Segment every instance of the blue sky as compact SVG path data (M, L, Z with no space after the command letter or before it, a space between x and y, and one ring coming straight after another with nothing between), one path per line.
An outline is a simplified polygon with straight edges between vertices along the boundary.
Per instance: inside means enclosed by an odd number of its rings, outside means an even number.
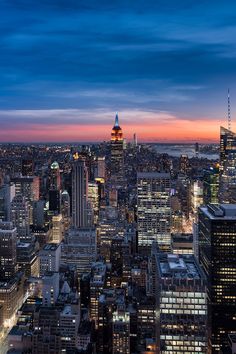
M51 0L2 0L0 27L1 34L0 75L1 84L0 107L0 119L5 135L0 135L0 140L16 138L10 133L14 126L31 128L36 124L60 125L61 121L74 125L96 125L111 124L115 111L119 111L125 125L142 124L142 114L156 120L157 126L161 124L164 113L172 119L204 124L205 120L217 124L226 120L226 103L228 86L231 92L232 118L236 107L234 103L236 94L235 84L236 76L236 1L202 0L118 1L99 0L101 1ZM137 112L136 118L131 112Z

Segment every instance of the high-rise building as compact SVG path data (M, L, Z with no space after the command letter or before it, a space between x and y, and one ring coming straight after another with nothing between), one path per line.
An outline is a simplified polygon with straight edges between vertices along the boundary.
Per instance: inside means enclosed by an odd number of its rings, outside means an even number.
M69 229L70 225L70 198L69 194L65 189L61 194L61 213L63 218L64 230L66 231Z
M39 261L37 252L37 248L36 248L34 243L24 242L19 242L18 240L17 245L17 263L19 271L20 271L24 272L26 277L38 277L39 275Z
M50 306L55 304L57 300L59 293L59 273L57 272L47 272L44 276L42 280L43 280L42 296L43 300L43 305L46 306L50 307Z
M79 228L87 226L88 218L87 212L88 190L88 174L87 169L85 165L85 161L81 159L75 158L74 161L72 171L72 226Z
M101 157L97 157L96 163L96 167L94 175L95 178L101 178L105 179L106 174L105 163L105 157L103 156Z
M126 311L124 310L126 309L119 309L113 313L112 324L112 334L113 338L112 343L112 354L120 354L118 353L129 354L130 352L130 313Z
M10 221L11 202L15 196L15 187L14 183L10 183L8 184L4 184L0 189L0 219L4 221Z
M39 200L40 181L38 176L23 176L19 177L15 177L10 180L15 184L15 195L18 196L18 195L26 197L30 203L30 224L33 224L33 202Z
M141 251L150 251L153 241L157 242L161 250L165 251L169 251L171 247L171 213L170 196L171 192L170 183L170 173L152 172L143 172L137 174L138 192L138 206L137 210L138 222L138 246Z
M22 272L18 272L14 277L7 281L0 282L0 299L1 317L1 321L5 325L3 326L8 328L12 326L12 321L17 311L22 305L25 293L25 285L24 287L25 278Z
M32 354L41 354L60 353L62 352L61 345L61 336L59 322L60 324L60 309L53 306L47 307L49 306L36 308L34 315L34 330L32 338Z
M90 281L90 319L95 322L95 327L98 328L98 310L99 298L103 290L105 285L106 275L106 266L104 263L100 262L95 262L92 267L92 271Z
M60 261L61 257L61 244L49 243L47 243L39 253L40 273L42 277L46 272L50 271L51 272L59 272Z
M219 201L219 165L215 165L217 166L212 167L208 170L205 171L203 181L203 199L204 205L210 204L217 204Z
M64 235L63 220L62 215L60 214L56 215L53 215L52 218L52 242L59 243L62 241Z
M32 159L30 158L23 158L21 164L21 170L22 176L33 176L34 174L34 163Z
M111 166L110 164L111 183L117 187L119 187L123 185L124 181L124 143L122 130L119 124L118 114L116 112L115 123L113 129L112 127L111 140L111 151L110 160Z
M19 195L16 195L12 201L11 206L11 220L13 224L17 229L18 239L23 242L30 242L32 241L32 237L30 231L30 204L27 198L23 196Z
M92 221L91 219L92 225L97 224L99 208L99 197L98 184L95 182L89 182L88 185L88 203L89 203L88 207L90 207L92 215L91 214Z
M19 194L24 196L28 198L29 201L34 201L39 200L39 188L40 184L39 177L35 176L24 176L20 177L15 177L10 180L15 184L15 194L17 195Z
M172 234L172 250L173 254L194 254L194 253L193 234L183 233L175 233L177 234Z
M60 213L61 203L61 198L60 191L56 189L53 189L49 190L49 210L50 214L56 214Z
M80 321L80 309L78 305L76 304L66 304L60 314L60 328L61 338L62 348L62 352L69 352L71 349L71 352L75 351L75 348L79 347L78 346L78 332Z
M220 203L236 203L236 134L230 130L222 127L220 129L220 184L219 199Z
M203 185L202 181L198 180L191 182L191 204L192 212L195 216L197 214L198 208L199 206L203 204Z
M85 274L86 273L90 273L91 269L92 263L96 261L97 251L97 236L95 228L73 228L68 231L65 237L65 241L62 247L62 262L71 265L75 267L79 275Z
M235 314L236 304L236 284L235 286L236 273L236 205L226 204L215 205L211 204L206 207L200 207L199 212L199 259L201 266L207 276L208 291L210 342L212 349L212 353L218 353L226 347L228 343L228 335L235 332L236 326L236 318Z
M16 229L11 222L0 222L0 281L4 281L9 280L15 276L17 269L16 251L17 237L17 231Z
M157 343L159 347L158 353L162 354L167 353L207 353L207 302L206 279L194 256L168 254L157 251L156 247L153 247L152 254L152 265L154 285L153 292L156 297L157 329Z
M59 164L55 161L51 164L50 169L50 189L59 190L61 189L61 185L60 170Z
M179 171L184 174L187 174L189 167L189 160L188 155L183 154L180 156L179 165Z
M43 200L33 201L33 223L34 227L42 228L44 225L45 219L44 215L45 201Z

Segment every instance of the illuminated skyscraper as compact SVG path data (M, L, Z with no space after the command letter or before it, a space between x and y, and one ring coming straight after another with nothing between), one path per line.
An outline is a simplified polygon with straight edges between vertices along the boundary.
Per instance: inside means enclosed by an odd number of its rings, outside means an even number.
M50 170L50 189L59 190L60 190L61 186L60 170L59 165L55 160L51 165Z
M112 334L113 338L112 345L112 354L120 354L118 353L129 354L130 352L130 316L129 312L128 312L123 309L118 309L117 311L113 313L112 324Z
M202 181L198 180L194 181L192 181L191 186L191 205L193 214L196 215L197 211L199 206L203 204L203 185Z
M157 318L157 343L159 347L158 353L162 354L173 353L193 354L194 353L207 353L207 304L206 279L195 258L190 255L174 255L156 251L153 246L152 257L153 281L154 279L153 289L157 306L156 310Z
M179 169L181 173L186 174L189 168L189 162L188 155L183 154L180 156L179 165Z
M22 242L31 242L32 240L32 236L30 230L30 203L27 198L23 196L18 195L13 198L11 205L11 220L13 224L17 229L18 239Z
M87 169L85 165L85 161L81 159L75 159L73 164L72 175L72 226L77 228L86 227L88 219L87 214L88 188L88 174Z
M236 205L228 204L215 205L211 204L206 207L200 207L199 212L199 260L202 267L207 278L208 294L210 332L209 336L211 339L212 353L216 353L223 352L228 343L228 335L236 330L236 284L235 286L236 273Z
M16 229L11 222L0 222L0 266L1 264L0 271L0 281L4 281L9 280L15 276L17 270L16 255L17 234L17 230Z
M97 157L96 163L95 174L95 178L101 178L105 179L106 172L105 169L105 158L104 156L102 157Z
M219 200L218 198L219 194L219 165L216 165L214 168L212 167L204 173L203 186L203 201L204 205L206 205L210 203L215 204L217 204Z
M50 168L49 183L49 210L52 214L56 214L56 215L60 213L61 201L61 197L60 193L61 185L60 171L59 164L55 161L51 164Z
M122 185L124 181L124 144L123 135L121 127L119 125L118 115L116 112L115 124L113 128L112 127L111 140L111 167L110 165L111 180L112 184L118 187Z
M230 130L222 127L220 129L220 182L219 201L222 203L236 203L236 134Z
M170 185L170 173L152 172L143 172L137 174L138 182L138 208L137 212L138 218L138 246L141 251L144 247L148 251L155 240L162 251L169 251L171 246L171 215L170 194L171 190Z

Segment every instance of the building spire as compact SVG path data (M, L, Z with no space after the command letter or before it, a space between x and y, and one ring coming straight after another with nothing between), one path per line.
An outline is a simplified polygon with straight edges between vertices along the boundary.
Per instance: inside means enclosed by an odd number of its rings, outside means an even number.
M119 127L119 121L118 116L118 112L116 112L115 121L115 127Z
M228 130L231 130L231 113L230 98L230 91L228 88Z

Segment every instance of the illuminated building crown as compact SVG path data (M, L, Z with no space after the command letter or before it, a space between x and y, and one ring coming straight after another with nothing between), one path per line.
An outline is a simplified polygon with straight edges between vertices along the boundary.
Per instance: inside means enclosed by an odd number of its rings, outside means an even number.
M111 141L122 141L123 139L123 135L121 127L119 125L118 112L117 114L116 112L115 123L112 129L111 136Z

